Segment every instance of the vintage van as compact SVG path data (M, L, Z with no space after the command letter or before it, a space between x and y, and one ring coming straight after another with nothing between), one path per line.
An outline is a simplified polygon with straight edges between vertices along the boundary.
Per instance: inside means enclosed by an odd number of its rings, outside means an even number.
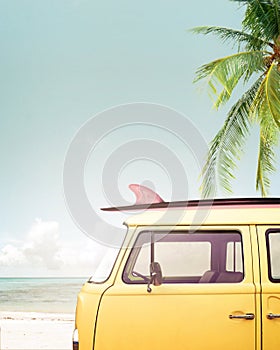
M125 222L127 232L123 247L119 251L109 275L102 281L91 278L82 288L78 296L76 312L75 330L73 336L73 348L83 350L184 350L213 350L280 350L280 199L224 199L177 202L163 202L155 193L152 203L147 207L147 200L151 193L144 188L138 187L137 193L138 201L133 207L112 208L106 210L130 210L139 211L139 215L134 215Z

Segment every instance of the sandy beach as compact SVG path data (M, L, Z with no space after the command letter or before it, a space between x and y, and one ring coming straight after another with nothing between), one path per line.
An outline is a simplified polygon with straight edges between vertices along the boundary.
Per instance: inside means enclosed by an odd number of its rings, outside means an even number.
M74 314L69 314L22 312L0 312L0 350L7 349L11 350L28 349L51 349L55 350L70 349L72 348L72 334L74 327Z

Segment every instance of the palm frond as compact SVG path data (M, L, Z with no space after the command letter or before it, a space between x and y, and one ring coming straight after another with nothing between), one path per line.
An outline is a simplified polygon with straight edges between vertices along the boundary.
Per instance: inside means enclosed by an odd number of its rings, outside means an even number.
M235 87L240 80L247 82L254 72L258 72L264 69L264 51L250 51L248 52L242 52L218 59L202 66L196 71L196 76L194 82L207 78L208 86L209 84L211 98L214 99L214 107L216 108L228 101Z
M272 116L275 122L278 126L280 129L280 78L279 65L278 67L275 63L273 64L272 64L266 76L265 95L266 93L266 102Z
M242 23L243 25L243 29L250 32L253 36L260 37L264 40L267 41L275 40L279 35L280 23L279 21L280 5L279 1L269 0L248 0L246 1L239 1L247 4L247 8L246 10L244 19Z
M270 185L270 180L269 175L275 170L275 155L274 148L278 145L279 137L279 130L273 119L271 119L269 111L266 116L264 114L260 124L260 135L259 148L258 161L256 181L256 186L257 190L260 190L263 196L267 196Z
M260 135L259 146L258 163L256 181L256 186L257 190L260 190L263 196L267 195L270 185L269 175L275 170L275 154L274 150L278 143L280 129L280 74L277 66L274 62L269 68L257 92L251 108L252 115L257 119L260 126Z
M269 41L265 41L260 38L254 36L245 32L229 28L224 27L212 26L202 26L196 27L191 29L192 32L196 34L201 34L205 35L212 34L216 35L224 42L231 42L239 47L243 44L245 45L244 47L248 50L260 50L273 45Z
M276 21L277 29L278 36L280 33L280 5L278 0L272 0L272 2L274 9L275 16L274 17Z
M276 63L273 63L267 71L263 81L259 88L258 92L256 94L254 101L252 105L252 115L259 120L260 124L263 118L273 119L276 125L280 128L280 75L279 68Z
M233 172L236 167L236 161L240 158L245 140L249 133L249 126L251 122L250 117L250 110L256 94L262 82L263 78L261 77L256 81L248 91L244 93L242 97L238 101L231 109L223 126L215 137L211 143L209 151L205 165L202 171L202 180L201 191L204 198L214 196L217 183L223 187L227 192L231 192L230 180L234 177Z

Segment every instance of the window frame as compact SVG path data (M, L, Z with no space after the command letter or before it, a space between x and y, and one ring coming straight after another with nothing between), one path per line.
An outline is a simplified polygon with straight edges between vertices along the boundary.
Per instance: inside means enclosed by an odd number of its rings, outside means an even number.
M269 236L272 233L279 233L280 235L280 227L278 228L271 228L267 230L266 231L265 236L266 234L266 244L267 258L268 272L268 276L269 280L273 283L280 283L280 277L278 278L274 278L272 275L272 259L271 261L272 256L270 247Z

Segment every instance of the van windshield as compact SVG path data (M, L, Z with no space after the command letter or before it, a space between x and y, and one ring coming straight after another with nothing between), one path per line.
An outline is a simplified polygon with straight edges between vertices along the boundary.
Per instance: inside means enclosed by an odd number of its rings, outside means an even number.
M109 277L113 268L118 255L119 254L120 248L108 248L94 273L90 278L88 282L95 283L101 283L106 281Z
M127 227L121 226L123 227L113 226L114 223L112 219L112 226L110 227L106 224L99 225L97 228L104 240L99 242L100 243L92 253L92 254L96 256L96 260L95 269L93 273L88 282L93 283L102 283L106 281L109 277L112 271L117 258L126 236L127 231Z

